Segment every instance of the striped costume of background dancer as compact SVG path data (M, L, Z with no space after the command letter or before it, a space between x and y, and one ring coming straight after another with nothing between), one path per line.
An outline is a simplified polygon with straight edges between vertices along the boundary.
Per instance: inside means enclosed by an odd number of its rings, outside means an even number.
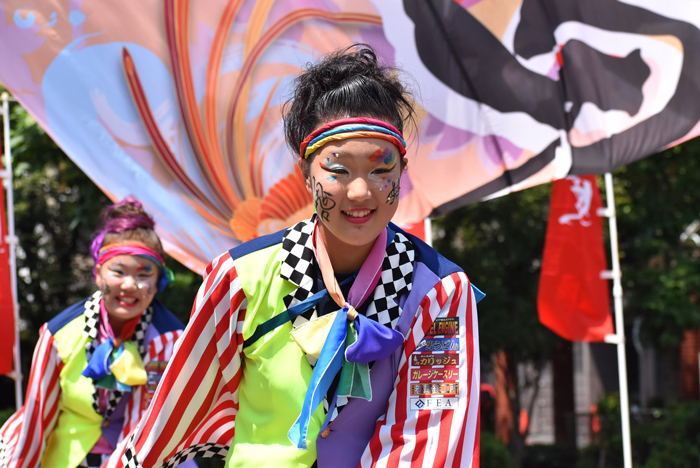
M58 419L61 391L59 377L65 363L58 354L54 338L45 323L40 330L40 337L34 352L33 363L28 383L25 406L11 417L4 425L0 434L0 465L4 468L34 468L38 466L48 439ZM157 361L168 361L173 352L175 342L183 332L177 330L160 334L149 343L148 352L144 365ZM119 438L120 442L132 431L145 412L143 401L145 397L144 386L136 386L125 410L123 427Z

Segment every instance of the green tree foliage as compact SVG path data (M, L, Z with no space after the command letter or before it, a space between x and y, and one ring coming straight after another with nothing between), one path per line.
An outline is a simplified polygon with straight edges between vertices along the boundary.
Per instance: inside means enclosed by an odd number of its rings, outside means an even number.
M19 241L17 264L18 272L18 295L20 307L20 334L22 365L25 388L28 379L33 351L41 325L73 303L91 294L96 290L92 275L93 262L89 249L99 214L111 202L100 190L61 150L20 105L11 103L11 142L13 159L15 228ZM175 284L158 297L186 323L201 277L169 258L166 263L175 271ZM14 385L12 380L3 376L0 380L0 409L14 407Z
M480 436L480 468L513 468L513 461L507 448L497 439L495 435L487 431L483 431Z
M697 466L700 462L700 402L693 401L676 404L666 411L657 410L647 413L632 414L631 437L631 447L634 466L646 468L683 468ZM611 394L602 398L598 405L601 424L601 430L594 443L582 450L576 464L576 468L620 468L624 466L622 450L622 438L620 432L620 416L619 395Z
M700 270L699 266L700 249L694 242L681 240L680 234L695 220L700 218L700 141L695 139L615 171L614 180L626 323L642 318L642 341L656 346L678 345L682 339L683 330L700 328ZM458 209L436 220L437 239L435 245L439 251L464 268L471 280L487 294L479 309L480 347L484 368L488 368L492 354L501 349L506 352L510 372L523 362L535 368L550 356L558 338L540 324L537 317L536 298L548 212L550 185L544 185ZM516 386L514 394L509 396L516 421L520 410L518 394L525 390ZM598 177L605 205L604 182ZM520 458L511 443L517 467ZM606 251L610 252L606 228L605 233ZM518 434L513 432L514 440L518 441Z
M638 317L642 318L642 338L645 342L663 346L679 344L682 339L683 330L700 328L700 310L697 303L700 298L700 272L699 263L700 251L693 241L681 241L680 236L693 221L700 217L700 140L695 139L618 170L615 176L621 262L625 303L625 315L628 320Z

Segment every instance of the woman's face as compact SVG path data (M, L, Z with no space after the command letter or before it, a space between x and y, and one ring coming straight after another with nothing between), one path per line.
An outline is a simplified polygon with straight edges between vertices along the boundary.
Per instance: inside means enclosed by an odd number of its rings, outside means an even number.
M157 285L159 273L159 268L153 261L142 257L124 254L115 256L96 268L97 273L95 281L102 294L105 306L110 318L110 322L114 324L121 324L143 313L152 301L157 291Z
M316 211L322 227L326 232L324 238L329 242L339 241L339 246L365 246L373 242L390 221L398 208L400 179L402 164L402 158L397 147L385 140L374 138L353 138L327 144L312 154L307 162L308 170L306 181L307 188L313 197Z

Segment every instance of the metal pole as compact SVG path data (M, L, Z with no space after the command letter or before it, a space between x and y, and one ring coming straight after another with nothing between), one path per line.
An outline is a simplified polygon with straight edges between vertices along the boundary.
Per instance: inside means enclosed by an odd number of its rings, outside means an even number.
M425 242L431 247L433 247L432 230L432 223L430 218L426 217L425 219L424 217L424 222Z
M600 276L613 280L613 290L615 325L616 333L605 337L605 342L616 344L617 348L621 414L624 468L632 468L629 406L627 376L624 323L623 314L621 276L618 249L618 239L612 177L611 173L605 173L605 179L607 202L607 207L604 211L609 220L609 226L611 249L612 271Z
M16 265L16 247L18 243L18 239L15 234L13 188L13 179L10 140L9 94L5 91L0 97L2 101L3 128L4 140L5 166L5 179L7 186L7 216L8 234L6 240L9 246L9 250L11 281L15 327L14 362L14 371L11 377L15 380L15 398L17 410L23 406L22 385L22 376L20 355L19 324L19 306L17 288Z

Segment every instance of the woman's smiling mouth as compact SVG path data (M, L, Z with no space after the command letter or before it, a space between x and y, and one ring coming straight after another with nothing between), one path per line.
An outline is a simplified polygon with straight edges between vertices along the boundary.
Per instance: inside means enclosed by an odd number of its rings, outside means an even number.
M372 216L375 210L367 209L353 209L355 210L342 211L342 213L348 221L354 224L362 224L368 221Z

